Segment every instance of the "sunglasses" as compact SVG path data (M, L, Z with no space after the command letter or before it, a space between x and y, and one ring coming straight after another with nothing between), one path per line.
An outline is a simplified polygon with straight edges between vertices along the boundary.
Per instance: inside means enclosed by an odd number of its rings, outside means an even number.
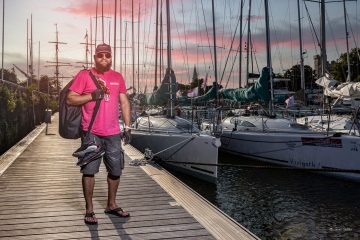
M98 58L103 58L105 55L105 58L109 58L107 59L111 58L111 54L109 53L97 53L96 56Z

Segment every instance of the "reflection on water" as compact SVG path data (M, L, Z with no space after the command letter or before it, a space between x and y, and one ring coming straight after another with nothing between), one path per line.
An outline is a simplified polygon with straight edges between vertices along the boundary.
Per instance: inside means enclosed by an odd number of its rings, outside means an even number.
M172 172L188 185L237 221L262 239L360 239L360 184L348 182L306 172L264 169L240 169L236 167L219 167L217 184L210 184L185 175ZM233 162L248 164L249 160L243 159L239 162L239 157L221 153L219 162L226 163Z

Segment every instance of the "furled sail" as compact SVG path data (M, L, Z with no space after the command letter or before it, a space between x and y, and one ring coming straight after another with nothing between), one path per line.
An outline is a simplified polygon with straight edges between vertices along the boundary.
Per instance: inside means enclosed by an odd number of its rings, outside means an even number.
M266 67L262 69L260 77L255 81L254 85L247 88L227 89L221 89L217 91L217 86L214 81L212 88L204 95L198 97L192 98L192 103L194 104L207 102L216 99L216 95L217 93L220 99L229 100L237 102L246 103L258 101L259 102L268 102L270 99L269 81L270 77L270 70ZM177 100L180 105L190 105L191 102L189 98L185 97L178 97Z

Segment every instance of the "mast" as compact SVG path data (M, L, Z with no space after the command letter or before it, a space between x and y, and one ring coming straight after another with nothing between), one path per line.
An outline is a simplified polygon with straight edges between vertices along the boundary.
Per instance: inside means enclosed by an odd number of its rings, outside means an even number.
M158 18L159 12L158 14L159 8L159 0L156 0L156 32L155 49L155 84L154 89L157 89L157 73L158 57L158 30L159 32L158 28L158 26L159 16Z
M242 76L242 70L241 72L242 68L242 39L243 35L242 30L243 11L243 8L244 0L241 0L240 13L240 45L239 49L240 47L239 60L239 88L241 88Z
M297 0L298 14L298 20L299 38L299 43L300 49L299 47L300 53L300 67L301 85L301 89L305 90L305 84L304 67L303 49L302 38L301 20L300 7L300 0Z
M137 57L137 65L138 69L137 67L138 72L137 75L138 79L136 80L138 80L137 84L138 88L137 91L138 89L138 95L140 92L140 78L139 80L140 76L140 71L139 67L140 65L139 61L140 55L140 2L139 0L138 11L138 40L137 38L138 43L138 47L137 52L138 52Z
M133 93L135 93L135 54L134 37L134 0L131 1L132 11L132 72L133 86L132 84L133 88Z
M172 69L171 49L171 39L170 22L170 7L169 0L166 0L166 6L167 28L167 57L168 63L167 65L168 69Z
M117 37L116 33L117 19L117 0L115 0L114 18L114 41L113 46L114 44L113 49L114 49L113 52L114 52L113 55L113 67L115 72L116 70L116 35ZM110 32L109 35L110 37Z
M346 40L347 56L347 66L348 70L347 75L346 82L350 82L351 80L351 75L350 60L349 47L349 43L348 39L349 35L347 25L347 18L346 5L345 0L343 0L344 17L345 21L345 26Z
M95 42L94 46L96 49L97 43L97 38L98 22L98 0L97 0L96 5L96 9L95 24Z
M26 73L28 76L29 72L29 35L28 37L29 33L29 22L27 17L27 26L26 41L27 45L26 60L27 60L26 63L27 61L26 66ZM29 85L29 79L27 79L27 88Z
M214 59L215 64L214 65L214 73L216 85L218 88L217 84L218 85L217 67L217 59L216 42L216 35L215 18L215 13L214 4L214 0L212 0L212 13L213 31L213 41L214 47L213 45L214 51ZM218 103L218 92L216 95L216 106Z
M268 0L264 0L265 8L265 17L266 35L266 46L267 66L269 70L270 75L270 79L271 97L271 101L269 105L270 116L271 115L273 115L274 105L274 95L273 86L272 71L271 52L271 44L269 26L269 17ZM249 43L248 46L249 48Z
M38 67L37 71L38 81L38 92L40 89L39 90L40 86L40 42L39 40L38 49Z
M247 49L246 56L247 54L246 69L246 86L248 86L249 82L249 59L250 43L250 28L251 12L251 6L252 0L249 0L248 18L248 22L247 37Z
M124 47L125 49L124 56L125 54L124 59L125 57L124 68L125 78L126 80L127 68L127 23L129 22L125 21L125 40L124 38L125 43Z
M122 40L122 24L123 26L122 21L122 0L120 0L119 9L120 7L119 11L120 9L120 71L122 74L122 43L123 45Z
M104 43L104 11L103 4L103 0L101 2L102 7L101 5L102 9L101 17L102 19L102 43Z
M94 45L92 39L92 24L91 15L90 18L90 64L91 62L90 67L92 67L93 63L92 65L93 61L92 63L93 55L93 48L92 46Z
M1 79L3 82L4 78L4 29L5 21L4 23L5 11L5 0L3 0L3 4L2 21L2 57L1 74Z
M30 75L30 84L32 84L34 72L33 59L33 28L32 19L32 15L31 13L30 26L30 73L29 71Z
M326 48L326 41L325 22L325 0L321 0L321 54L322 72L322 76L325 76L326 70L327 59Z
M167 27L167 60L168 62L167 71L169 79L170 89L169 87L170 93L170 117L172 117L174 116L173 107L173 103L174 99L173 98L174 93L173 89L175 84L172 82L176 79L173 79L172 63L171 54L171 40L170 21L170 11L169 0L166 0L166 7Z
M160 44L159 55L159 75L160 77L159 82L161 81L161 77L163 74L163 61L164 63L163 56L163 23L163 18L162 14L163 6L163 0L160 0L160 14L159 18L160 24L160 41L159 46Z

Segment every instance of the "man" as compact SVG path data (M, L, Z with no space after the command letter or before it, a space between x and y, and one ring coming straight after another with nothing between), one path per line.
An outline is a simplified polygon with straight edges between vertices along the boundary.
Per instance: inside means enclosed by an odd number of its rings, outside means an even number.
M124 131L125 143L130 142L130 104L127 97L125 82L121 74L110 69L112 64L111 46L105 44L101 44L96 47L94 58L95 68L90 69L97 79L102 90L97 89L95 84L87 70L80 71L75 78L67 97L67 103L71 105L82 105L82 122L83 132L87 131L91 120L96 100L101 100L99 109L93 124L89 137L104 148L105 152L103 159L108 172L107 180L108 184L108 199L105 213L115 215L121 217L128 217L131 215L119 207L116 202L116 195L119 184L123 166L123 156L121 146L121 139L119 123L118 119L119 115L119 102L125 125ZM86 212L84 220L86 224L97 224L97 219L94 213L92 200L95 181L94 176L99 170L101 162L101 157L81 167L83 191L86 204ZM82 139L82 144L86 143L85 133Z

